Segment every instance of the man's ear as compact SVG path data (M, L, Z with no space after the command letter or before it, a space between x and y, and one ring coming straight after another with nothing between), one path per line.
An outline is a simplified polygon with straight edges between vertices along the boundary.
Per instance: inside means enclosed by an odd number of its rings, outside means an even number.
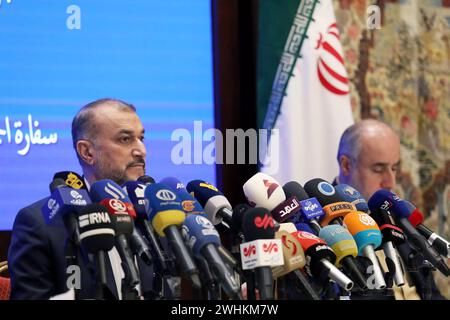
M92 165L94 160L93 153L93 146L91 142L87 140L78 140L76 144L76 149L79 156L84 162L90 165Z
M351 160L348 156L344 155L341 155L340 160L339 158L340 171L343 176L348 176L350 175L351 167Z

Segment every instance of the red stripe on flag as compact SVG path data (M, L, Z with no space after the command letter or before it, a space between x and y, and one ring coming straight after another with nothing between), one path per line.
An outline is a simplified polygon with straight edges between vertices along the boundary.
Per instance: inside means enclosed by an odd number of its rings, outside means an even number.
M331 92L338 95L344 95L349 93L349 91L343 91L335 87L326 80L321 73L319 62L317 65L317 71L319 78L319 79L323 86Z
M324 42L323 44L323 48L331 54L339 61L344 65L344 61L342 56L327 42Z
M349 82L347 78L341 75L336 72L323 61L323 59L320 59L319 61L323 66L333 77L334 78L342 83L347 84Z

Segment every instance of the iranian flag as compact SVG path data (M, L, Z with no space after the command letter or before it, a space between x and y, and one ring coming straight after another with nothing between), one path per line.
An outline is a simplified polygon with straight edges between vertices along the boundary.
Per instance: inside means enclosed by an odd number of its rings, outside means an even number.
M269 174L282 183L294 180L302 184L311 179L320 177L331 182L338 175L337 153L340 136L347 127L354 123L350 101L348 76L344 65L343 52L333 7L331 0L312 1L298 0L261 0L259 4L258 74L258 122L263 129L277 129L279 136L276 140L273 133L269 141L269 150L279 150L279 157L270 157L279 161L262 161L267 163L261 166L261 171Z

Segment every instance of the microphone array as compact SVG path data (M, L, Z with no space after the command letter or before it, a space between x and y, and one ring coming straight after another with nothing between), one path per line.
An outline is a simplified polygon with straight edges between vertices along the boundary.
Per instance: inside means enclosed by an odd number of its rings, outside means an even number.
M423 214L413 205L390 191L380 189L367 201L353 187L343 184L333 185L320 178L312 179L302 186L294 180L283 185L267 174L257 173L244 184L242 189L248 202L233 207L218 188L204 180L193 180L186 185L172 176L157 182L148 175L120 186L112 180L105 179L97 181L87 188L82 177L75 173L63 171L55 174L50 186L51 197L42 208L42 213L48 225L63 224L67 231L66 262L68 266L79 262L85 252L95 265L96 292L93 299L108 299L112 296L107 284L107 254L115 247L120 257L124 276L121 280L121 297L125 300L145 299L141 282L144 277L152 277L151 299L182 299L181 291L175 284L188 287L197 299L267 300L282 299L327 300L350 297L354 294L368 294L372 290L382 292L405 284L404 269L412 263L397 253L399 247L409 245L429 263L429 267L448 276L450 271L443 257L450 257L450 243L423 225ZM388 271L383 271L378 251L383 251ZM151 273L141 268L138 260L152 269Z

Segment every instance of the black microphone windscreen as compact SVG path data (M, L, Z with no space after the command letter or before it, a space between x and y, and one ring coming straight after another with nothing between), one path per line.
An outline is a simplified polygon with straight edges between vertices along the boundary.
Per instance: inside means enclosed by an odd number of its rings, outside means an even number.
M51 193L53 193L54 190L60 187L65 187L67 186L64 180L60 178L54 178L50 184L49 186L50 192Z
M241 231L242 230L242 226L243 218L247 211L251 208L253 208L249 205L244 203L236 205L233 209L232 220L232 230L237 233Z
M329 205L329 204L343 201L336 191L334 187L327 181L320 178L317 178L310 180L304 184L304 189L310 198L315 197L319 202L323 206Z
M144 175L140 177L137 180L137 181L147 185L148 184L154 184L155 182L155 181L152 177L147 175Z
M78 215L80 239L82 247L89 253L96 253L100 251L110 251L114 245L114 240L115 232L109 216L107 208L105 206L98 204L88 204L79 211Z
M305 200L310 198L305 190L298 182L294 181L290 181L283 186L283 190L287 198L294 196L300 201Z
M255 207L248 210L245 214L243 218L242 225L242 230L246 241L251 241L259 239L273 239L275 234L275 229L273 219L271 213L267 209L259 207Z
M53 180L57 179L61 179L64 181L65 185L74 189L82 189L87 190L87 187L82 176L72 171L62 171L54 174L53 179Z

